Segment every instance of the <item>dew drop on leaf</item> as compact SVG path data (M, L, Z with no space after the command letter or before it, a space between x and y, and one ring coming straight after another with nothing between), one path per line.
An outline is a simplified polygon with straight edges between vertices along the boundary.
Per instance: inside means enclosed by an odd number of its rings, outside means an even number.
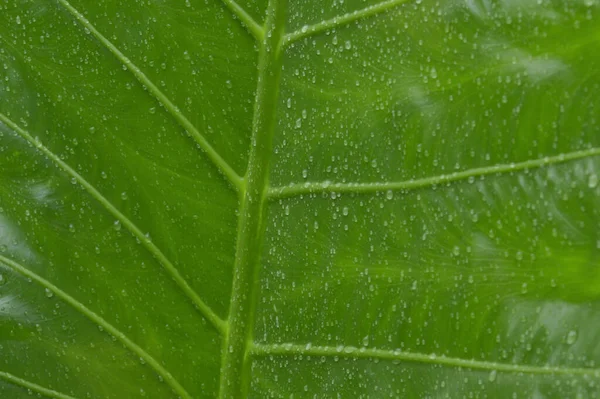
M598 184L598 177L595 173L591 173L588 179L588 187L591 188L596 188Z
M570 330L567 335L566 339L566 343L569 345L573 345L576 342L577 338L577 332L574 330Z

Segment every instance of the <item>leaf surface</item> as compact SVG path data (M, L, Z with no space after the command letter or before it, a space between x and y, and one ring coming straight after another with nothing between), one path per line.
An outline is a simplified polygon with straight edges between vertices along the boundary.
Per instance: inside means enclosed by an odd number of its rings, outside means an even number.
M299 398L469 397L596 398L600 391L600 96L600 3L596 0L391 0L383 1L193 0L134 2L67 0L0 2L0 395L9 398L30 397L31 393L52 398Z

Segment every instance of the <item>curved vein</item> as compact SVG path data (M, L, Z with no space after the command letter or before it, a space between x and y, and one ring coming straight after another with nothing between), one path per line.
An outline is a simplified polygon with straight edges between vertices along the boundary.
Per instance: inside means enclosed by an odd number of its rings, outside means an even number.
M90 320L102 328L117 339L132 352L151 366L164 380L172 389L177 394L186 399L192 398L171 373L142 348L135 343L122 332L74 298L47 280L20 264L10 259L0 255L0 262L12 270L36 282L70 305Z
M427 187L489 175L509 173L529 169L534 169L589 157L600 155L600 147L577 151L539 159L529 160L523 162L507 164L501 164L485 167L475 168L449 174L398 182L352 183L308 182L269 189L269 197L277 199L302 195L327 192L344 193L371 193L389 191L408 190Z
M89 182L38 140L34 138L26 131L16 124L5 115L0 112L0 121L4 123L18 135L35 147L80 184L86 191L102 205L134 235L141 243L163 266L186 296L192 301L195 306L208 321L222 334L225 330L225 322L203 301L182 276L174 265L152 241L148 239L140 229L126 216L122 213Z
M227 163L198 130L169 99L140 69L113 44L104 36L76 9L66 0L58 0L59 3L113 54L158 101L180 125L188 132L218 169L236 189L240 190L242 185L242 179L232 167Z
M223 2L231 12L242 24L252 35L257 41L261 41L264 35L264 31L262 27L239 5L233 0L222 0Z
M42 395L49 398L60 399L76 399L73 397L65 394L42 386L29 381L6 372L0 370L0 379L4 380L15 385L17 385Z
M408 2L409 0L388 0L375 5L370 6L363 9L352 12L323 21L310 26L306 26L294 32L285 35L283 41L283 47L301 39L348 24L355 21L367 18L386 11Z
M256 356L293 356L297 355L333 357L355 359L373 359L422 363L453 367L460 367L469 369L529 374L570 375L591 376L596 378L600 377L600 369L546 367L511 364L456 358L396 350L394 351L379 349L350 347L352 346L337 347L290 344L279 344L275 345L261 344L254 344L250 353Z

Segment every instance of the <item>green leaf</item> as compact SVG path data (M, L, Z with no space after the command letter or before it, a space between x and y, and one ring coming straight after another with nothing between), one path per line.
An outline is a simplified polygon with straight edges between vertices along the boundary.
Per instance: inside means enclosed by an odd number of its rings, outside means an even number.
M242 0L185 0L132 2L71 0L0 1L0 397L12 398L219 398L597 398L600 391L600 4L599 0Z

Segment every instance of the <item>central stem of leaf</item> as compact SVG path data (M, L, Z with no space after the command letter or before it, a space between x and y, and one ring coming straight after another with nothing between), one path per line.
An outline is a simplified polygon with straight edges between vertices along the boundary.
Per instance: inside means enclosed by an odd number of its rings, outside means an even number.
M229 322L222 354L221 376L219 398L223 399L246 398L249 384L249 374L248 359L253 327L255 304L254 298L256 294L265 213L269 171L273 137L276 123L276 113L282 64L281 44L284 32L286 4L287 0L270 0L266 20L264 38L260 44L257 88L252 129L252 138L248 165L242 193L232 291L232 298L229 311Z

